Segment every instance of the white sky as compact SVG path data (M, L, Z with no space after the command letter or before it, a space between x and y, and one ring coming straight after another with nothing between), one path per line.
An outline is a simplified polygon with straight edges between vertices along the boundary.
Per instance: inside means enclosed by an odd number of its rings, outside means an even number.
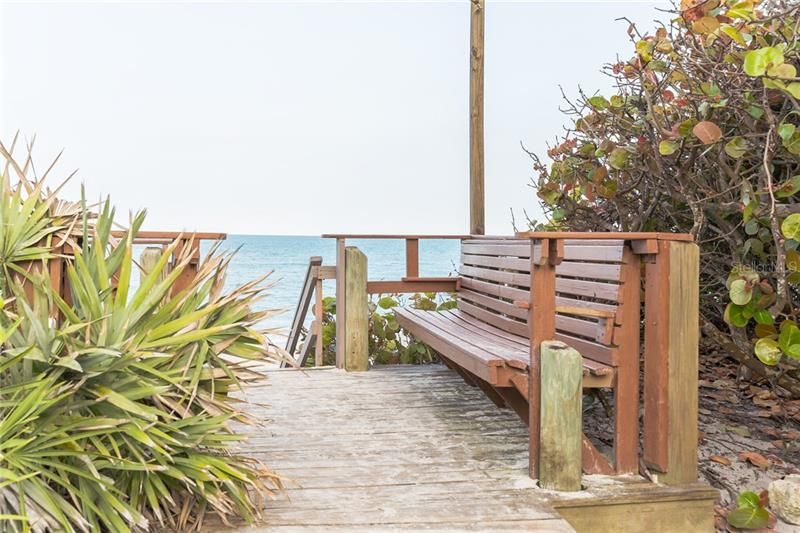
M82 181L93 198L109 193L120 211L148 207L148 229L225 231L231 233L316 235L324 232L401 233L462 233L468 231L468 128L469 2L387 2L49 3L5 1L0 6L0 136L8 142L17 129L29 137L36 134L40 170L64 147L60 175L81 169L66 193L77 198ZM668 2L488 2L486 18L486 209L488 234L511 232L510 208L536 213L534 192L528 185L533 170L519 143L541 153L562 127L559 85L574 96L579 85L589 92L610 87L599 67L620 55L630 56L625 23L613 19L626 15L650 31L653 18L666 19L655 7L669 8Z

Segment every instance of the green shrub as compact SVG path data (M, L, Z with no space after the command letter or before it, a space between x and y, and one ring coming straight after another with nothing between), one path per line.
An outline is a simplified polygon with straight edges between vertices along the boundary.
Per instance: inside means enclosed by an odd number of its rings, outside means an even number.
M456 302L453 296L433 293L417 293L407 297L396 295L377 295L371 298L369 304L369 352L372 362L376 364L421 364L434 362L437 356L428 346L418 341L406 332L402 330L397 321L393 308L408 305L416 309L429 310L443 310L455 308ZM323 301L323 360L326 365L335 365L336 337L336 302L334 297L325 297ZM313 361L309 360L307 366L313 365Z
M133 217L124 238L117 240L110 235L115 213L105 201L96 214L83 203L67 204L29 178L0 144L8 163L0 184L0 292L3 298L0 304L0 518L2 531L146 531L160 528L185 529L196 526L207 509L225 518L239 516L251 521L259 515L260 499L280 487L278 478L258 462L233 454L231 446L243 438L230 428L233 421L249 421L228 394L258 375L241 363L274 359L274 349L257 328L267 312L252 311L261 291L255 281L225 294L221 287L230 256L213 251L200 263L198 276L187 288L173 294L173 286L190 259L187 250L167 273L167 253L134 291L130 279L139 273L132 255L132 240L144 220L143 212ZM47 273L48 261L54 258L53 246L72 248L66 272L70 288L67 303Z
M535 226L546 229L688 232L695 236L702 249L701 280L703 330L719 333L727 329L733 351L747 361L753 353L766 365L781 365L789 371L800 361L800 334L796 324L800 299L800 202L800 79L796 76L800 58L798 4L766 3L747 0L684 1L672 21L651 34L641 34L633 24L628 30L634 49L633 58L606 66L606 72L617 85L611 95L584 95L566 104L573 126L547 153L553 161L547 166L534 153L535 183L548 220Z

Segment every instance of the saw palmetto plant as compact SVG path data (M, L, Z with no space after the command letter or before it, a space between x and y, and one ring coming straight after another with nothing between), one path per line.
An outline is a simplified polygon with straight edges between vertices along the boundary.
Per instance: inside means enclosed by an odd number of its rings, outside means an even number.
M19 165L1 144L0 155L7 158L0 189L0 304L0 531L110 531L187 530L197 528L209 510L225 520L234 517L256 520L262 500L280 489L280 479L263 465L234 453L236 443L243 438L231 429L231 422L249 422L231 393L239 390L244 382L261 377L252 367L254 363L282 357L258 326L269 312L253 310L262 293L260 279L227 292L222 287L231 256L213 249L200 263L195 280L182 290L175 283L192 258L173 243L135 289L130 281L141 274L133 256L133 241L145 214L133 216L123 237L113 237L114 211L107 201L95 207L61 202L30 174L30 164ZM56 250L66 250L65 289L59 290L49 274L47 263L56 259Z

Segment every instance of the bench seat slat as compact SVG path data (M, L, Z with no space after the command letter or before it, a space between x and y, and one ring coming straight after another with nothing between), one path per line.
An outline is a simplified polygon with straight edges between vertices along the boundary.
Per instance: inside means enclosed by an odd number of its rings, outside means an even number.
M438 352L484 379L490 376L489 367L503 365L523 370L527 370L530 355L527 340L521 336L515 339L507 332L484 323L480 328L476 327L473 316L465 315L458 310L444 311L423 311L410 308L399 308L397 314L400 325ZM613 373L613 368L588 359L584 359L584 375L602 376ZM427 339L436 339L432 344Z

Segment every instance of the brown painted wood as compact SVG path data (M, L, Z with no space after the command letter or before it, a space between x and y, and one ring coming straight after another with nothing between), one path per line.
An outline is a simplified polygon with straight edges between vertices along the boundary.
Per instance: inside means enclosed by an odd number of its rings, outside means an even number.
M314 316L314 323L316 327L316 334L317 340L315 344L315 366L319 367L323 365L323 314L324 310L323 305L323 284L321 278L316 278L315 287L314 291L315 295Z
M322 280L329 279L336 279L336 266L320 266L318 270L318 278Z
M386 240L403 239L432 239L441 240L456 239L460 240L470 238L470 235L458 234L339 234L322 234L321 238L348 239L382 239Z
M171 290L172 295L178 294L192 284L198 272L200 256L200 240L190 238L188 239L180 239L178 245L172 255L172 263L173 267L186 257L189 257L189 261L185 265L183 269L175 281Z
M406 277L413 278L419 277L419 239L409 238L405 240L406 264Z
M310 258L303 284L300 297L294 315L285 347L286 352L294 358L299 341L302 327L305 321L310 306L314 291L316 282L315 271L322 263L322 258L318 256L314 256ZM286 366L287 362L282 362L281 365Z
M536 318L529 321L530 352L529 379L529 393L528 397L530 406L529 415L529 475L533 478L539 478L538 448L540 439L540 411L541 407L540 388L541 375L540 370L540 350L542 342L553 339L555 335L555 305L556 265L560 258L551 256L556 252L556 247L551 245L554 241L541 240L541 259L539 264L531 263L531 290L530 294L531 308L531 316ZM531 248L535 247L535 242L531 241Z
M515 238L536 239L559 239L604 240L617 239L632 240L653 239L669 241L676 241L693 242L694 238L689 234L668 233L654 232L516 232Z
M614 473L614 468L608 460L584 434L581 441L582 453L582 469L584 473L591 474L597 474L610 475Z
M135 235L134 243L139 244L146 244L139 242L139 239L166 240L172 241L179 238L189 240L189 239L202 240L224 240L228 237L226 233L212 232L186 232L164 231L140 231ZM129 233L125 230L114 230L110 234L116 238L123 238Z
M507 300L511 303L516 300L527 300L530 296L529 290L525 290L518 288L505 285L501 285L466 277L461 277L460 285L462 289L468 289L498 298L503 298Z
M619 350L616 387L614 388L615 402L615 421L614 462L617 473L632 473L638 471L639 445L639 381L641 302L641 273L640 256L635 254L631 249L625 248L623 268L622 304L619 309L620 333L616 338Z
M457 288L458 278L451 278L447 279L437 278L432 279L418 278L417 281L390 280L386 281L367 281L367 289L369 294L396 294L407 293L430 292L455 292Z
M529 405L527 400L515 387L496 387L495 390L503 399L507 407L511 409L527 424L529 420Z
M336 309L336 321L337 325L336 334L336 368L344 368L345 360L345 329L343 326L346 322L345 278L345 273L346 261L345 256L346 238L337 238L336 243L336 251L337 255L336 266L336 283L335 287Z
M668 384L669 370L668 366L669 296L670 285L669 280L669 242L659 241L655 262L646 264L645 270L644 369L643 459L649 468L663 472L668 469Z

